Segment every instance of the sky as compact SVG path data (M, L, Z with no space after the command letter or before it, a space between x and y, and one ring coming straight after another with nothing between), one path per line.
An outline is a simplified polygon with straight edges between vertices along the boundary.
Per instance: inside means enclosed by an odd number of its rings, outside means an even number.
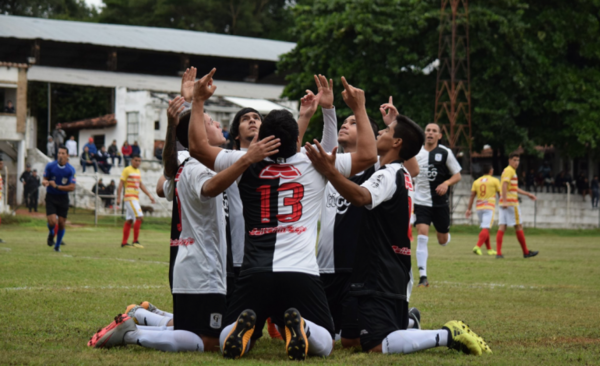
M97 7L102 6L103 6L103 4L102 0L85 0L85 3L89 5L93 5Z

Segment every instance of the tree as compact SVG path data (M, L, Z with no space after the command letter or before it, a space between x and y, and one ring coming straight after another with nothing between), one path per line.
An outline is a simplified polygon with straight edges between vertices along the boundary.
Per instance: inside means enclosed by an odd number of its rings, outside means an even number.
M0 14L49 18L58 19L71 20L90 21L96 18L97 14L97 9L86 4L84 0L0 0Z

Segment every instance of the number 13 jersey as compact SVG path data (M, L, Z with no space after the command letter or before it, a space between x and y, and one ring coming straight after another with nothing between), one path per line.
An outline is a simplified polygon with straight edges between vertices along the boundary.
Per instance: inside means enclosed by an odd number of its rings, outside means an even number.
M240 275L245 275L260 272L299 272L318 276L319 272L315 252L318 219L320 215L323 195L327 180L314 167L306 155L302 153L298 153L288 158L275 161L268 158L250 166L238 180L240 194L243 204L245 227L245 238L244 257ZM232 165L243 156L246 152L222 150L217 157L213 166L218 173ZM335 167L343 176L348 177L351 171L351 154L341 154L336 156Z

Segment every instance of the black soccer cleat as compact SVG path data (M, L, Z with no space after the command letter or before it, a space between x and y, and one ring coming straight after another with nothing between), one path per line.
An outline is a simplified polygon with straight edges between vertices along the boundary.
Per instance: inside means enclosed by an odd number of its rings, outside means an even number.
M419 283L417 287L429 287L429 283L427 277L428 276L421 276L420 279Z
M305 323L298 310L294 308L290 308L284 312L284 316L286 339L286 350L289 360L306 360L308 349L308 338L309 332L305 330Z
M256 314L252 309L247 309L240 314L233 328L228 335L223 344L223 358L237 359L244 355L251 340L255 328L256 320Z
M527 253L529 254L524 254L524 258L529 258L537 256L539 253L539 251L531 251L531 250Z
M53 235L51 234L49 234L47 240L47 245L50 246L54 246L55 244L53 239L54 239Z
M504 259L504 256L501 254L497 254L496 257L496 259Z
M414 325L410 328L415 329L421 329L420 322L421 317L420 312L417 308L413 307L411 307L408 312L408 315L409 319L413 319L414 323Z

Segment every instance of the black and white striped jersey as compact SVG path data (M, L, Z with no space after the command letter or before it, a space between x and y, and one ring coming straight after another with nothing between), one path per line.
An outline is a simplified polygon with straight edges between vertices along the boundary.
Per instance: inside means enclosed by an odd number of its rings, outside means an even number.
M421 172L415 177L415 195L414 204L430 207L448 206L448 193L442 196L438 195L435 190L439 185L448 179L453 175L461 171L461 167L450 149L442 145L439 145L431 151L425 150L424 146L416 156L416 158Z
M298 153L289 158L276 161L266 159L249 167L237 181L243 206L245 229L244 257L240 275L261 272L299 272L314 275L319 275L315 252L318 219L320 214L323 195L327 181L314 167L306 155ZM239 151L223 150L218 154L214 165L215 171L219 172L231 166L246 153ZM336 168L347 178L351 170L351 154L341 154L336 159Z

